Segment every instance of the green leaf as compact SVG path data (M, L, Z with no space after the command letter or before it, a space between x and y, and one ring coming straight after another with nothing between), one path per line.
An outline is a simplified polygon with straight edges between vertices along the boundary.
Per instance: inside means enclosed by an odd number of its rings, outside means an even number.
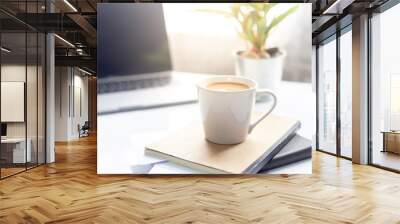
M284 13L274 18L270 24L268 26L266 31L266 35L268 35L272 28L273 28L283 21L286 17L295 12L300 7L297 5L295 6L294 6L289 9Z
M247 37L248 41L253 45L256 45L257 41L257 37L254 32L255 27L259 17L256 11L253 11L244 16L246 17L245 18L242 24L242 27L244 32Z
M265 3L264 6L263 10L264 10L265 15L267 15L267 14L271 8L272 8L278 4L276 3Z
M243 22L243 30L246 35L248 40L252 43L254 43L254 38L255 40L253 33L253 29L252 31L253 25L254 23L252 14L248 14L245 18Z
M234 17L239 18L240 9L240 5L236 4L232 4L231 8L231 12Z
M257 22L257 26L258 42L257 44L259 48L262 48L265 42L266 38L266 17L264 16L262 17L260 17Z
M241 37L252 45L251 49L251 53L263 57L266 42L269 36L270 31L280 23L288 16L293 13L298 9L298 5L292 7L285 12L272 19L271 23L267 23L267 15L272 8L278 4L276 3L236 3L231 5L230 10L231 11L227 11L211 9L196 10L196 11L203 12L212 13L229 17L234 18L240 25L241 30L238 30L238 32Z
M248 6L252 7L254 10L261 11L264 9L264 5L266 4L263 3L249 3Z
M253 38L254 37L252 42L253 46L254 47L260 50L263 47L265 39L265 34L266 24L265 17L257 12L256 11L252 11L249 16L250 16L252 22L251 29L251 33L253 34Z
M248 41L250 41L247 36L244 32L239 32L241 31L238 32L240 37L245 40Z

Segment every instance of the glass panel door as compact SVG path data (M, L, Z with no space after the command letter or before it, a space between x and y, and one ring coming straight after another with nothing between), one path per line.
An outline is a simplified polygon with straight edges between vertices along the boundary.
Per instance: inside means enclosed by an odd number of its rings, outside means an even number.
M340 119L341 123L340 128L341 141L340 151L342 156L350 158L352 157L352 34L351 29L340 36Z
M37 138L38 156L37 160L39 165L45 163L45 157L46 159L45 150L45 98L46 100L45 93L45 86L46 88L45 81L45 62L46 58L45 45L45 35L39 32L38 37L38 63L37 67L38 71L38 75L37 80L38 84L37 88L38 92L38 103L37 107L38 109L37 113L38 117L38 133Z
M28 55L27 56L28 61L27 62L27 100L26 98L27 106L27 149L31 152L29 155L30 157L27 166L29 168L37 166L38 161L38 146L37 142L38 122L37 106L38 90L37 86L38 74L38 69L37 64L38 60L37 53L37 45L38 37L36 32L28 32L27 35L28 40L27 51Z
M1 68L0 79L0 90L1 95L0 100L0 112L1 133L0 156L0 178L4 178L11 175L24 171L28 168L34 167L45 162L45 57L46 59L45 46L46 41L44 34L7 14L0 12L0 16L3 22L0 25L0 43L1 51L0 64ZM21 16L24 13L44 13L44 1L19 1L18 4L0 1L0 7L13 5L12 9Z
M1 117L2 129L1 150L2 178L26 170L26 162L31 162L31 151L27 150L26 137L26 95L26 77L27 73L26 58L27 54L26 49L26 34L24 30L23 32L3 32L1 35L1 45L3 50L1 50L1 96Z
M336 41L333 37L332 40L318 47L318 94L319 98L318 107L318 119L318 149L324 151L331 153L336 153Z

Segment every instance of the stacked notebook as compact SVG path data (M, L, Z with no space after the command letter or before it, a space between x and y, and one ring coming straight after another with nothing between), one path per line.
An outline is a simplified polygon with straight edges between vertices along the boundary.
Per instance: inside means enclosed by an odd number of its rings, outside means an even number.
M271 161L265 163L265 164L259 172L263 172L277 168L298 162L304 160L312 158L312 150L311 141L301 136L296 134L283 148L279 150L279 152L275 155Z
M303 159L311 155L311 145L309 141L295 134L300 127L300 122L294 119L274 115L270 115L257 126L244 142L234 145L222 145L213 143L205 140L202 126L200 122L195 122L177 132L167 136L159 141L146 146L146 154L154 156L161 159L165 159L177 165L200 171L207 174L255 174L259 172L274 168Z

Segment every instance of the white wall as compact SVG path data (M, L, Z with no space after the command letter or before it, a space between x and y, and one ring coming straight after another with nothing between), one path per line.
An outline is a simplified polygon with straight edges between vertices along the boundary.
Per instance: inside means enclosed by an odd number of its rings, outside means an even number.
M26 74L26 68L29 76L31 74L36 74L36 67L31 66L25 67L25 65L11 64L1 65L1 81L11 81L26 82L25 78ZM26 126L25 122L7 122L7 133L8 137L25 137L25 126ZM29 87L27 95L29 99L27 99L28 103L34 101L29 98L33 97L36 98L36 88L33 93L29 92L30 88ZM36 114L28 113L28 122L35 121L36 124ZM34 125L28 125L28 129L33 126ZM31 132L28 130L28 137ZM6 108L1 108L2 110L6 110ZM36 82L32 83L36 86ZM31 79L29 84L32 84ZM36 107L36 103L35 105L30 105ZM34 117L30 116L34 115Z
M55 141L67 141L69 137L68 136L68 129L69 105L68 101L69 99L68 90L70 82L69 68L65 67L56 67L55 70Z
M2 65L1 68L1 82L14 81L22 82L26 83L25 77L26 73L25 69L26 69L25 65L11 64L7 64L9 65ZM7 123L8 135L10 137L24 137L25 135L25 127L24 122L10 122L12 123ZM1 108L2 111L8 109L6 108ZM28 67L28 70L32 70L32 67ZM2 98L6 97L7 96L2 96ZM24 110L24 108L21 109Z
M87 122L88 120L88 78L86 77L81 76L81 73L76 74L77 70L75 70L74 81L73 86L74 84L74 93L75 95L71 97L74 99L74 107L72 108L71 131L72 138L76 138L79 137L78 126L78 125L82 126L86 120Z
M75 68L67 67L56 67L56 78L55 109L55 120L56 125L55 138L56 141L70 141L79 137L78 124L83 125L88 119L88 78L82 75L85 75ZM81 105L82 112L80 113L79 105Z
M7 65L2 65L1 68L1 80L4 81L18 81L25 82L25 65L11 64ZM10 122L12 123L7 123L7 137L25 137L25 126L26 126L24 122ZM7 108L1 108L3 110Z
M24 111L25 104L24 106L25 98L25 82L7 82L1 81L1 109L2 107L1 114L1 122L24 122Z
M79 75L75 75L75 86L81 88L82 94L82 99L81 97L82 103L82 116L79 116L80 122L84 122L88 120L88 77L86 76L81 76L82 73L79 73Z
M44 75L42 72L42 66L37 66L39 67L28 65L26 68L25 64L3 64L1 67L1 81L8 82L24 82L26 85L26 107L19 108L23 114L26 112L26 121L18 122L7 122L7 137L13 138L15 137L19 138L27 136L31 143L30 147L32 152L32 161L36 162L36 157L39 158L39 163L44 163L45 138L44 140L45 131L44 102L45 98L44 93L45 93L44 86ZM10 110L12 109L3 107L0 110ZM2 95L2 97L8 98L6 96ZM12 113L14 111L7 111ZM39 153L38 157L36 153Z

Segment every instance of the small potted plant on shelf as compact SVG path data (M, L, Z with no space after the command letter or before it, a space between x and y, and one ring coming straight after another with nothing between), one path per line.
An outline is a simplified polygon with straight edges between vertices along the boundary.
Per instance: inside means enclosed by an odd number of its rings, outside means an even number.
M267 42L272 30L288 16L293 13L298 9L298 5L291 7L281 14L273 18L269 18L268 15L273 7L276 6L276 3L235 3L231 6L229 11L209 9L199 10L204 12L215 13L234 19L239 25L238 34L248 43L248 47L246 50L238 51L235 56L236 71L236 75L248 77L258 82L259 86L275 90L277 87L282 77L285 52L278 48L268 48Z

